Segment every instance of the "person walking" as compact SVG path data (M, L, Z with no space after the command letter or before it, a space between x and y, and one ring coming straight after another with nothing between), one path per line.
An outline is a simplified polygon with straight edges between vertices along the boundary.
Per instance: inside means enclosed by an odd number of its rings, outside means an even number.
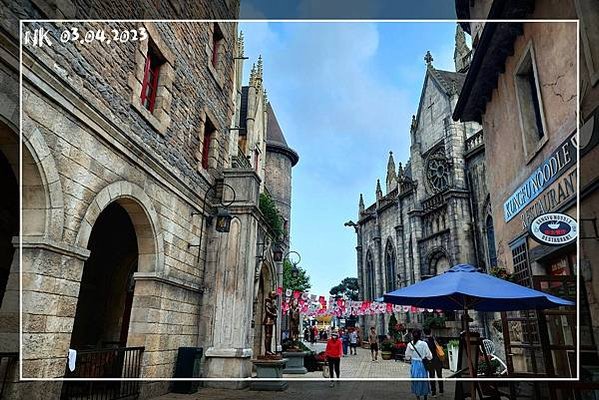
M316 341L316 338L317 330L316 326L312 326L310 330L310 341L313 345Z
M348 333L346 329L342 329L341 332L341 336L343 351L343 357L347 356L348 352L349 344L349 337Z
M429 375L433 380L430 381L431 391L431 396L436 398L436 381L434 380L435 376L438 378L442 378L442 372L443 362L439 356L437 352L437 343L436 339L432 336L430 328L424 328L423 331L425 338L424 340L427 344L432 355L432 359L427 368ZM439 380L439 393L441 396L444 392L443 381Z
M411 359L411 368L410 372L411 378L428 379L428 372L425 366L425 360L431 360L433 356L426 342L422 340L421 341L422 333L419 328L412 331L412 340L407 346L405 354L405 359ZM426 400L430 391L429 381L425 380L413 380L411 384L412 393L415 394L417 399L420 400L422 395Z
M374 326L372 326L368 335L368 339L370 346L371 354L371 358L373 362L378 362L378 337Z
M342 356L342 341L338 337L338 332L333 332L330 339L327 342L325 350L325 355L328 363L330 376L331 380L330 387L334 387L334 376L340 377L340 360Z
M358 336L356 331L355 328L351 330L349 334L350 354L357 355L357 350Z

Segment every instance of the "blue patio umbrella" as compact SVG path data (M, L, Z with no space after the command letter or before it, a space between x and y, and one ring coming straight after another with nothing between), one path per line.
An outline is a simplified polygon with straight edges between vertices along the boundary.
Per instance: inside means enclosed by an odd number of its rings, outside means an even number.
M562 306L572 306L576 303L546 293L528 288L478 271L474 266L466 264L458 264L442 274L406 287L384 294L383 301L389 303L432 309L449 310L472 310L490 312L537 309L544 309Z
M406 287L384 294L383 298L384 302L402 305L408 305L422 308L446 310L464 310L467 317L469 310L490 312L537 309L544 309L562 306L572 306L576 303L539 291L535 290L483 273L478 272L476 267L468 264L458 264L442 274ZM476 376L472 365L469 346L466 346L467 360L471 377ZM466 342L470 343L469 329L466 329ZM476 394L472 391L474 399Z

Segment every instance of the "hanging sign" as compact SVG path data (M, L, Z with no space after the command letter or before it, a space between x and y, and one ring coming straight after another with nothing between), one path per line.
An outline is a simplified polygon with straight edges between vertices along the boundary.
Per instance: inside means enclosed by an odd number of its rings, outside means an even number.
M529 232L536 241L542 244L553 246L565 245L576 240L578 228L576 221L568 215L560 213L546 213L537 217L531 222Z

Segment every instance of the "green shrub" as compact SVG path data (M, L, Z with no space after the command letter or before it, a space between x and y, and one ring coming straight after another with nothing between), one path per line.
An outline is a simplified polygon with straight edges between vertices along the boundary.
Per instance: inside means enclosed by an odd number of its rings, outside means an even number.
M273 238L277 241L283 239L284 235L283 223L283 219L280 214L271 196L266 192L260 194L259 208L263 215L266 222L271 229L275 237Z

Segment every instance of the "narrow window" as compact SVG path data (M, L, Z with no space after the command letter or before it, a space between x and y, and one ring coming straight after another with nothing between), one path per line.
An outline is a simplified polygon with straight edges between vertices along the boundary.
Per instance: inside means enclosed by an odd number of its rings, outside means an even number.
M163 62L162 58L158 54L151 45L149 45L144 70L144 75L141 94L141 102L144 107L151 112L153 112L156 98L160 69Z
M537 138L540 140L544 135L544 133L541 116L540 105L538 96L537 91L537 83L532 68L526 73L529 84L532 104L533 104Z
M207 120L204 126L203 140L202 147L202 153L201 164L203 169L208 169L209 163L209 159L212 147L211 143L216 130L214 126L209 119Z
M224 36L222 32L217 23L214 23L213 35L212 40L212 57L211 61L213 67L217 68L219 61L219 56L223 42L224 42Z
M539 82L535 65L534 51L531 44L517 66L514 77L516 88L517 100L519 108L524 148L526 156L530 160L534 155L546 141L546 134L544 120L542 101L540 94Z
M254 152L254 166L256 171L260 170L259 169L260 154L258 150L255 149Z
M493 220L491 216L487 216L486 225L487 245L488 249L489 267L497 267L497 260L495 244L494 229Z

